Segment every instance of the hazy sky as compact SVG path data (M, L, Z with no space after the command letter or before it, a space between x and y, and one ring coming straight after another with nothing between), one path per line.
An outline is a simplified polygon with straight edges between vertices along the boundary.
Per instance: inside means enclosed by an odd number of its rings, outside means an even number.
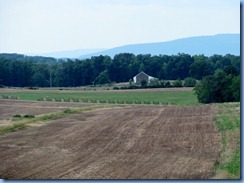
M90 48L110 48L127 44L167 41L179 38L204 35L212 35L222 33L240 33L240 0L0 0L0 52L37 53Z

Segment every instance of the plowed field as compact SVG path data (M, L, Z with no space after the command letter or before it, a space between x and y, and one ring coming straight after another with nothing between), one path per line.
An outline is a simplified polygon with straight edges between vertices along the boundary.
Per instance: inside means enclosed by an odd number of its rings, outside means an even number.
M78 108L87 106L90 104L78 104L62 103L42 102L32 102L26 101L8 100L0 99L0 127L8 125L13 123L11 120L12 116L17 114L22 115L22 116L27 114L37 116L35 115L39 115L53 112L62 111L69 108Z
M184 107L158 107L146 106L140 107L132 107L96 110L87 112L83 112L52 121L39 126L29 127L25 129L0 136L0 157L1 161L0 172L0 178L29 179L144 179L206 179L212 176L212 169L219 155L221 148L221 136L216 130L210 106Z

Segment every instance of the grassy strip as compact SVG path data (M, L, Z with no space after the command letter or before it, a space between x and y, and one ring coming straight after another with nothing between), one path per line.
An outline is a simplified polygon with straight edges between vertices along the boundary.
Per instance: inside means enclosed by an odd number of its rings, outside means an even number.
M234 153L233 153L231 161L227 163L225 163L227 164L223 167L226 168L228 172L232 175L233 175L234 178L237 177L239 178L240 176L240 148L236 148L238 149L235 149Z
M130 92L126 91L114 92L105 92L101 91L91 92L69 92L71 93L63 92L59 92L61 91L55 92L46 91L28 92L23 91L21 92L1 92L2 95L10 96L18 96L22 100L33 100L35 101L41 98L56 98L57 100L66 99L72 99L76 100L78 99L85 100L108 101L124 102L128 101L133 103L140 102L142 103L147 102L154 103L152 102L169 103L173 103L177 105L201 105L197 100L196 96L193 91L148 91L136 91Z
M227 172L227 177L222 177L224 178L235 179L239 179L240 177L240 103L227 103L223 104L215 104L215 108L216 106L218 110L218 113L216 117L216 124L218 131L222 133L222 146L223 150L221 154L220 161L220 163L214 168L216 173L223 171Z
M10 126L0 128L0 134L2 134L10 132L14 132L20 129L22 129L26 127L26 124L24 123L17 123L19 124L15 124Z
M78 108L74 108L63 110L65 111L51 113L38 116L34 118L26 119L20 118L17 122L17 124L9 125L11 126L1 127L0 130L0 134L4 134L10 132L14 132L18 130L22 129L28 126L28 124L31 124L40 122L44 122L52 120L55 120L75 113L87 111L93 110L101 108L105 108L109 106L92 106L90 107ZM110 105L109 107L118 107L118 105L114 106Z

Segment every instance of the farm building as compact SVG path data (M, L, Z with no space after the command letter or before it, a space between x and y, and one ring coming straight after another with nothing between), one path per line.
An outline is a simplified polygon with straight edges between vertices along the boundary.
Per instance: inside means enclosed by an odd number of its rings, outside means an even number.
M133 79L134 83L140 85L142 81L147 81L145 82L150 83L151 80L157 79L157 78L150 76L143 72L140 72L140 73L133 77Z

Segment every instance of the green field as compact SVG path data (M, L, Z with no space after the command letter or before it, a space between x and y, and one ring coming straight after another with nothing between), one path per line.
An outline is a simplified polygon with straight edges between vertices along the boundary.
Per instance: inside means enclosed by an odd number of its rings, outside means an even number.
M4 95L7 96L17 96L22 100L32 100L36 101L36 100L44 97L47 98L53 98L60 99L64 98L83 99L91 100L108 101L125 101L123 102L129 101L134 103L135 102L149 102L172 103L176 105L200 105L200 104L197 100L196 96L193 91L139 91L127 92L129 91L121 92L103 92L99 91L89 92L63 92L59 91L55 92L45 91L40 92L36 91L34 92L2 92L1 91L0 96Z
M218 110L218 112L215 118L216 120L216 125L219 132L221 132L222 136L222 152L220 156L219 164L217 164L215 168L216 168L215 173L223 171L227 174L225 178L235 179L239 179L240 177L240 103L223 103L221 104L214 104L214 105Z

